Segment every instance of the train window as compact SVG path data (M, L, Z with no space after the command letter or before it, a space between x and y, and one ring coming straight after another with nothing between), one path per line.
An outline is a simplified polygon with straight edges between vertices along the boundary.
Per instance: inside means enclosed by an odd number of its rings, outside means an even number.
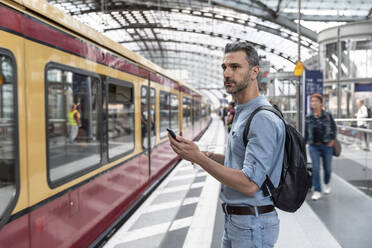
M183 127L186 127L191 126L192 122L191 117L191 99L186 97L183 97Z
M4 215L7 209L10 210L10 205L16 194L16 173L17 151L16 145L17 141L16 134L17 130L16 115L16 106L15 104L16 100L15 87L16 83L15 74L16 69L12 57L4 54L0 51L0 200L0 216Z
M199 101L195 101L195 117L196 121L199 121L200 119L201 109L201 105Z
M204 118L207 116L207 104L206 103L202 103L201 112L201 117Z
M101 157L100 140L98 134L98 111L99 79L84 73L76 72L70 69L64 69L52 66L48 66L46 75L47 79L47 121L48 128L47 133L48 169L50 182L53 184L57 183L73 175L96 166L100 163Z
M201 106L200 102L196 100L192 100L193 116L193 118L195 122L199 120L200 118Z
M153 124L151 125L152 133L151 131L151 135L152 143L151 141L152 147L155 145L156 135L156 99L156 93L154 88L151 88L150 91L150 113L152 116Z
M148 92L148 87L144 86L142 86L141 91L141 137L142 147L146 149L148 145L147 140L148 133L147 132L149 126L150 130L151 142L151 147L155 147L156 135L156 127L155 123L156 117L156 100L155 89L151 87L149 92ZM148 115L150 115L150 118L148 118ZM149 101L148 102L148 98L149 96Z
M107 116L108 114L108 151L109 159L111 160L127 153L134 149L134 111L133 92L133 88L132 84L126 83L127 82L111 79L107 85L108 97Z
M174 94L171 94L170 97L171 115L171 127L174 131L178 131L179 129L179 120L178 122L179 117L179 113L178 109L179 103L178 96Z
M196 100L193 99L192 102L192 121L195 122L196 120Z
M168 92L160 91L160 138L163 138L167 136L167 131L166 129L171 127L170 124L170 96Z

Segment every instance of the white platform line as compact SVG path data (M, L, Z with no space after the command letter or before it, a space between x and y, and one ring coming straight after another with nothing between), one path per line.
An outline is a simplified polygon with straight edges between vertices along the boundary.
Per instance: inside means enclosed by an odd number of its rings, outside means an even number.
M192 189L199 188L204 186L205 182L196 182L198 183L193 183L190 188Z
M193 216L189 217L188 217L180 219L174 220L169 230L169 231L173 231L179 229L187 227L189 227L192 221L193 217Z
M190 188L190 184L186 184L188 185L182 185L178 186L168 187L165 188L160 192L157 194L159 195L167 193L170 193L180 191L184 191L189 189Z
M212 243L213 229L217 208L218 198L220 190L220 183L206 172L202 173L207 176L197 207L194 213L191 224L184 243L183 248L192 248L196 247L201 248L210 248ZM216 152L223 153L223 145L225 142L225 135L221 135L220 132L224 131L221 121L214 120L211 125L207 132L203 137L210 138L211 136L213 140L217 136L216 148Z
M171 181L170 179L169 182L171 182L180 181L186 179L194 178L196 175L196 173L192 174L189 174L176 176L172 177Z
M182 204L182 205L186 205L196 203L198 203L200 199L200 197L187 197L189 198L185 198Z
M167 222L161 224L153 225L130 231L131 232L126 232L126 234L119 238L121 243L128 242L153 236L159 234L166 233L170 226L171 222Z
M189 231L187 234L184 244L183 248L192 248L196 247L201 248L205 247L206 248L211 246L213 233L213 229L215 218L219 193L220 189L220 183L215 179L211 176L208 176L199 201L192 220Z
M158 204L154 204L149 206L145 209L144 208L143 213L149 213L162 210L174 208L179 207L183 204L182 203L183 199L180 199L175 201Z

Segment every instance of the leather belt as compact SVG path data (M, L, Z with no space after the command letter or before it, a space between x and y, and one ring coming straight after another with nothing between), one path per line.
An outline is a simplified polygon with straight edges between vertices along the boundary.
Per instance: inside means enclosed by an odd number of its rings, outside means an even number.
M254 206L230 206L225 204L227 203L223 203L222 206L223 212L228 214L235 215L256 215ZM258 214L262 214L271 212L275 210L275 207L272 205L267 205L263 206L256 206Z

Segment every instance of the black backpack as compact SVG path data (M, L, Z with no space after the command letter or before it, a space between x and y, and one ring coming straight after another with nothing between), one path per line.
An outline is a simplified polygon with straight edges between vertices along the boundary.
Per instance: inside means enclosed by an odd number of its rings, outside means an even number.
M254 110L248 119L244 132L243 139L244 145L247 146L249 140L247 140L250 124L254 116L258 111L265 110L273 112L284 122L286 131L285 149L284 151L283 164L280 181L278 186L276 189L267 175L265 180L261 187L265 196L269 195L268 187L270 190L274 204L278 208L284 211L290 212L294 212L301 206L305 199L308 191L312 185L312 178L310 170L307 167L307 158L304 138L292 125L287 124L279 110L271 106L260 106Z
M372 118L372 111L371 107L367 107L367 114L368 114L367 118Z

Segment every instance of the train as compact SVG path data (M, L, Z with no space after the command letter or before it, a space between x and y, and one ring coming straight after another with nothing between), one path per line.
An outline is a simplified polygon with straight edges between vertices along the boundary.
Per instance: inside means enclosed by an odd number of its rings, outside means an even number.
M158 184L176 165L180 159L170 148L166 129L170 128L187 138L193 140L198 139L211 123L211 106L201 93L171 76L162 68L110 39L42 0L0 0L0 247L16 248L45 247L95 247L121 223L125 221Z

